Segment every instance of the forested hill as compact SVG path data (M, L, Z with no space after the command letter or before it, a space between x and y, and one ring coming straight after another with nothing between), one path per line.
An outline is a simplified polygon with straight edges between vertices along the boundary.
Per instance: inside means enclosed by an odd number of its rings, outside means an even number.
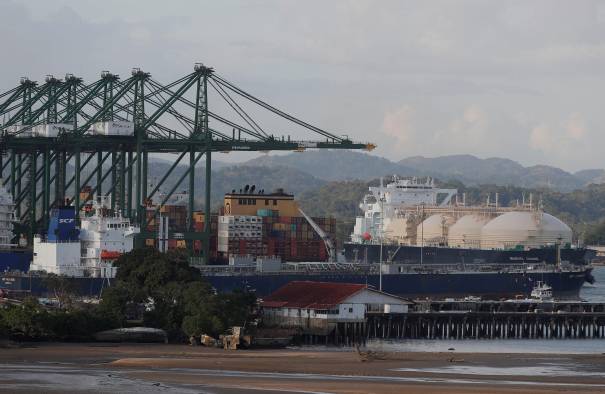
M571 173L559 168L545 165L537 165L526 167L512 160L501 158L489 158L483 159L470 155L453 155L429 158L420 156L410 157L394 162L381 157L365 153L348 151L310 151L302 153L293 153L285 155L267 155L243 163L243 165L261 166L269 168L281 168L288 167L326 181L362 180L368 181L375 178L396 174L403 176L431 176L443 180L458 181L468 185L492 184L501 185L513 185L531 188L545 188L561 191L570 191L585 187L592 183L603 183L605 179L605 169L590 169Z

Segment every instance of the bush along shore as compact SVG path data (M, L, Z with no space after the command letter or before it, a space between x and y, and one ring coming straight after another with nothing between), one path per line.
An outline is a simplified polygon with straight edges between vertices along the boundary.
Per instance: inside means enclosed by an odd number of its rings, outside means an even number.
M85 302L76 299L67 280L63 277L50 275L48 285L55 295L55 303L51 306L42 303L36 298L26 298L20 302L4 302L0 304L0 338L22 341L85 341L93 339L95 333L106 330L134 326L141 326L163 329L167 334L169 341L178 343L187 341L189 337L204 334L217 336L233 326L243 326L250 318L256 306L256 298L254 294L242 292L216 294L197 269L189 266L186 254L181 252L160 253L152 249L141 249L121 256L117 261L118 273L110 288L105 289L99 302Z

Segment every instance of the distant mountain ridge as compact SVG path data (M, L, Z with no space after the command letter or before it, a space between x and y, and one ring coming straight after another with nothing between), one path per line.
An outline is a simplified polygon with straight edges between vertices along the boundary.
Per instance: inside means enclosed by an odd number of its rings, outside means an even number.
M431 158L427 158L419 156L405 159L398 162L405 166L413 168L419 171L424 171L429 175L446 180L457 180L470 185L483 184L512 185L521 187L553 189L563 191L569 191L581 188L592 182L592 179L582 178L558 168L545 165L538 165L526 167L510 159L498 158L491 158L481 159L471 155L453 155Z
M283 155L269 155L253 159L241 164L243 166L251 165L271 168L288 167L307 173L319 179L328 181L366 180L393 174L405 176L431 176L444 181L459 181L469 185L487 184L506 185L533 188L545 188L566 192L582 188L593 183L597 184L605 183L605 170L601 169L582 170L575 173L571 173L556 167L544 165L538 165L526 167L515 161L498 157L482 159L472 155L450 155L431 158L416 156L403 159L397 162L365 153L348 151L310 151Z
M349 151L333 150L335 151L312 151L282 155L266 155L238 164L231 164L223 162L213 162L213 184L212 193L214 201L220 201L225 192L241 188L248 184L255 184L257 189L264 188L267 192L279 187L296 194L320 187L329 182L337 182L361 180L366 181L396 174L403 176L431 176L445 182L460 182L468 186L481 185L513 186L536 189L550 189L554 191L567 192L585 188L588 184L605 184L605 169L589 169L571 173L552 166L540 165L526 167L510 159L498 158L481 159L471 155L455 155L430 158L419 156L409 157L397 162L365 153ZM170 160L154 159L150 160L149 176L152 183L160 178L171 165ZM195 184L199 203L204 185L204 167L197 167ZM186 159L183 164L178 166L164 188L169 188L185 171ZM186 179L177 190L186 189Z
M305 172L285 166L275 168L247 165L228 165L224 163L221 167L212 169L211 197L214 210L222 204L224 194L232 191L241 189L248 185L255 185L257 190L264 189L268 194L278 188L283 188L288 192L297 195L307 191L316 189L328 182L315 177ZM161 191L166 192L172 188L179 179L184 179L175 191L186 191L188 187L187 179L182 177L186 170L186 165L178 165L162 187ZM154 160L149 164L148 175L151 185L155 185L169 169L171 165L168 161ZM205 184L205 167L197 167L195 179L196 208L200 209L203 205Z
M278 167L287 166L306 172L316 177L328 181L359 180L371 179L387 175L413 171L413 168L407 168L403 165L384 158L359 152L340 150L332 150L328 151L313 151L294 153L283 155L267 155L244 162L242 165L247 165L269 167Z

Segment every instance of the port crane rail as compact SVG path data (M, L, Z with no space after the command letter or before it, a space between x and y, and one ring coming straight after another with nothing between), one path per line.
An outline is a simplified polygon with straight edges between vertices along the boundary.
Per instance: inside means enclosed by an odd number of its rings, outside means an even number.
M112 207L142 227L139 241L156 236L145 230L150 217L145 210L148 203L163 187L169 190L157 208L163 206L187 177L188 181L188 230L184 235L191 248L194 240L202 240L205 256L209 255L210 226L206 225L203 233L193 232L193 214L196 195L194 189L197 163L205 155L205 221L209 224L212 152L253 151L302 151L308 149L374 149L372 143L359 143L307 123L273 106L243 90L216 73L213 68L197 63L192 72L164 86L153 79L150 73L135 68L126 80L108 71L102 72L99 80L89 83L69 73L62 79L49 75L42 84L24 77L16 87L0 94L0 174L4 186L8 188L15 202L17 219L28 229L30 243L34 234L46 227L51 208L68 200L80 209L86 203L79 197L83 186L91 186L90 195L110 195ZM251 107L286 120L289 126L295 126L311 135L311 139L293 138L282 132L270 132L244 110ZM177 158L150 191L148 185L149 153L172 153ZM132 132L125 135L93 132L98 125L109 125L112 121L132 126ZM186 165L186 170L178 177L174 176L177 165ZM222 109L216 110L209 104L221 102ZM218 112L228 110L229 116Z

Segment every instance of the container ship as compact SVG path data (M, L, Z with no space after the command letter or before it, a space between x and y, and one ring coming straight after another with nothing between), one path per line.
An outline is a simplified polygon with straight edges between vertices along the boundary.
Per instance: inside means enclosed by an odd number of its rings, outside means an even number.
M70 282L74 291L80 295L96 297L100 296L103 288L109 286L117 271L113 264L119 256L132 250L134 246L134 238L140 231L139 227L130 223L129 219L110 209L108 199L102 198L88 204L85 214L80 216L78 225L75 208L71 206L52 208L46 235L36 235L33 240L33 259L31 253L25 267L5 270L0 277L0 288L14 294L45 296L53 293L48 279L50 274L60 275Z

